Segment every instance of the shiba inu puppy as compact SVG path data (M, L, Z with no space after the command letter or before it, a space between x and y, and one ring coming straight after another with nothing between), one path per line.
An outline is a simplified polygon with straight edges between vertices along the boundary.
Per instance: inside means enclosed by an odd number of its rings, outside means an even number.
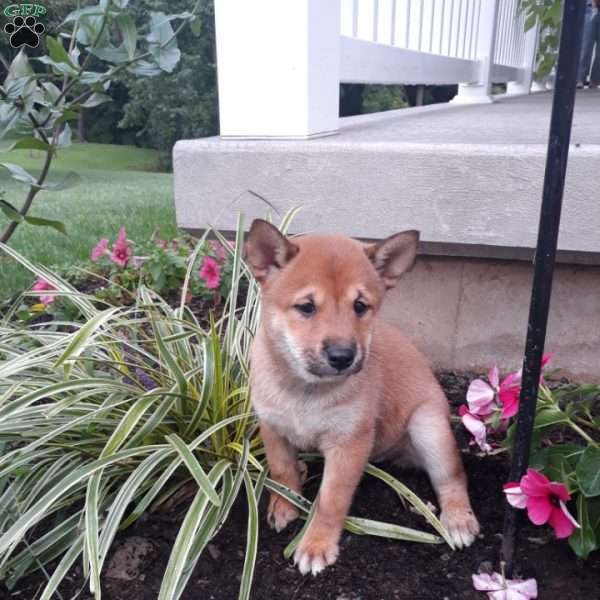
M376 317L386 290L392 287L416 259L418 232L406 231L370 245L337 235L304 235L287 240L274 226L262 220L255 220L246 239L246 262L262 288L262 320L252 345L250 382L252 402L257 413L272 478L300 493L305 474L296 450L319 450L326 461L316 512L293 557L301 572L316 574L336 561L340 534L355 490L368 460L395 459L425 468L435 489L441 509L441 519L457 548L470 545L479 531L479 524L470 507L466 479L450 426L448 401L421 353L396 329ZM277 493L271 493L267 520L278 532L299 516L297 509Z

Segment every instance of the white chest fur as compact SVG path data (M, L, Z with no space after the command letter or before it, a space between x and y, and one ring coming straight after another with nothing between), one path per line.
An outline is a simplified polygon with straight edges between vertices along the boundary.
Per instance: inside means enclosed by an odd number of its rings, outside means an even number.
M362 416L361 404L350 395L346 385L326 394L298 389L285 389L271 381L254 384L252 390L252 401L259 418L267 423L298 448L306 450L313 449L321 449L322 445L335 440L340 441L352 435L359 424Z

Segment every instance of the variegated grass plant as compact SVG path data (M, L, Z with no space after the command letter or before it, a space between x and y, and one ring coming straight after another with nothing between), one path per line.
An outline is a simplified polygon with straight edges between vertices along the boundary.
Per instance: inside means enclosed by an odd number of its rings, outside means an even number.
M84 317L81 321L19 325L10 309L0 323L0 578L11 588L25 575L41 568L48 578L40 599L49 600L78 560L82 564L84 577L96 599L101 599L101 574L116 535L150 510L157 510L187 490L191 496L168 561L158 599L175 600L180 597L202 553L226 520L237 497L244 492L248 507L247 544L239 598L249 598L259 537L258 503L265 488L278 491L309 515L312 503L269 479L261 443L249 400L248 377L249 347L259 314L259 293L242 260L242 227L240 222L233 253L233 287L222 317L205 328L185 304L186 290L195 257L191 257L180 305L173 308L149 289L139 288L136 305L127 307L99 305L98 300L80 293L47 269L33 264L6 245L1 250L56 287L56 293L72 302ZM437 531L440 536L387 523L349 517L345 527L352 532L427 543L450 542L443 527L428 507L399 481L371 465L367 472L389 484L403 500L413 505ZM242 287L247 289L244 302L238 305ZM281 225L284 231L293 214L289 214ZM285 550L289 557L298 537Z

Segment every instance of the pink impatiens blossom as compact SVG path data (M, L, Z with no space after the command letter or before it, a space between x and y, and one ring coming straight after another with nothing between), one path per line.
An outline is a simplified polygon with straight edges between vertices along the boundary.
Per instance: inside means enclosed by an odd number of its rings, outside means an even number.
M542 370L548 365L554 356L555 353L551 352L553 353L544 354L542 358L541 365ZM512 374L514 384L520 386L522 379L522 369L518 369L520 370ZM542 374L540 378L540 384L544 384L545 382Z
M204 256L199 273L199 277L203 279L208 289L217 289L220 284L220 266L216 260L209 256Z
M217 241L213 240L208 243L211 249L215 255L218 262L223 263L226 259L228 254L227 251L221 243Z
M50 283L44 279L39 276L31 290L36 291L47 291L56 290L55 286ZM45 305L48 305L55 301L55 296L50 294L43 294L39 296L40 302Z
M528 600L537 598L538 593L536 580L532 578L525 580L514 579L516 580L507 579L502 575L498 573L487 574L483 573L472 576L472 580L475 590L487 592L488 600Z
M517 380L516 374L509 374L501 383L498 389L498 396L502 408L501 419L508 419L517 414L519 405L520 391L520 377L518 381Z
M500 383L498 369L495 365L488 374L489 383L481 379L476 379L472 381L467 392L467 401L470 413L484 416L488 416L500 406L502 411L501 418L506 419L515 415L518 409L518 402L520 390L520 378L516 382L516 374L510 374Z
M470 412L465 405L459 406L459 414L465 427L472 435L479 448L484 452L489 452L493 449L487 441L487 430L486 423L477 415Z
M537 525L549 524L554 530L556 537L560 539L569 537L576 528L581 527L569 512L565 504L571 497L565 485L557 482L552 482L544 475L535 469L529 468L519 483L511 482L505 484L504 491L510 504L518 508L526 508L530 520Z
M515 508L525 509L527 505L527 496L523 493L519 484L515 482L511 482L504 484L503 489L508 503Z
M102 238L98 243L92 250L91 255L91 260L94 262L98 261L102 256L106 255L110 255L108 248L109 240L106 238Z
M469 386L466 397L470 413L476 415L487 416L493 412L495 405L495 391L498 386L498 380L499 376L497 367L495 365L488 373L489 384L481 379L474 379Z
M472 434L480 448L485 452L489 451L490 447L486 440L486 433L490 430L497 432L507 428L509 420L516 415L518 411L521 388L521 371L509 374L501 382L498 369L494 364L487 375L488 381L481 379L475 379L470 383L466 397L468 408L463 406L459 411L464 425ZM542 360L542 368L546 366L552 357L552 354L546 354ZM543 383L543 377L539 380Z
M124 226L121 226L116 242L112 245L112 251L110 257L113 262L122 268L126 267L132 255L132 251L126 239L126 231Z

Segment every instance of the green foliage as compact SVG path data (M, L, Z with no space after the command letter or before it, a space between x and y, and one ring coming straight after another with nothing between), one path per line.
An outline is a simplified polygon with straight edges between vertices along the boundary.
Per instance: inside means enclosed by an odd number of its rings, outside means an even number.
M222 308L224 300L229 296L232 287L233 249L229 244L223 245L215 240L206 241L196 247L196 242L188 235L167 240L159 239L157 228L149 241L139 243L127 238L127 245L132 254L125 265L118 264L112 259L111 252L114 247L110 242L89 261L89 252L87 263L56 271L66 280L80 290L85 291L103 304L120 305L131 305L136 302L138 288L142 286L172 301L184 286L188 272L186 304L198 298L206 305ZM25 325L32 323L43 315L59 322L84 317L73 309L73 304L67 299L52 296L44 300L45 292L39 292L40 297L33 302L24 299L16 313L18 319ZM211 261L211 269L216 272L216 288L202 271L205 261Z
M589 553L600 548L600 429L598 421L598 408L600 404L600 386L588 385L563 387L553 390L543 385L540 388L534 429L539 433L531 455L530 465L544 472L549 479L563 483L576 499L577 519L582 529L576 529L569 539L569 544L576 554L582 558L587 558ZM574 436L574 442L566 442L564 437L570 438Z
M540 33L538 37L538 44L536 62L536 77L541 78L549 75L556 62L558 52L560 28L562 16L562 0L521 0L520 5L526 16L525 25L526 32L539 22Z
M213 0L200 0L198 7L198 17L192 25L178 36L181 59L178 69L171 73L163 73L151 79L140 79L125 75L121 80L127 91L127 99L123 104L123 116L119 123L119 128L129 131L136 131L136 143L161 150L167 164L170 164L170 155L173 144L179 139L215 135L218 131L218 119ZM151 10L182 10L186 4L185 0L140 0L136 5L136 11L141 19Z
M232 283L232 250L229 244L223 245L216 240L206 241L194 251L195 242L192 237L186 236L166 240L158 238L158 228L149 241L141 243L127 240L133 254L125 267L116 264L111 258L109 249L97 260L96 265L87 265L90 275L94 274L104 285L94 293L98 298L116 304L130 304L135 300L137 289L141 284L162 296L171 297L182 289L189 268L191 273L188 283L189 300L194 297L219 304L229 295ZM214 288L207 287L208 281L200 275L200 271L205 260L210 260L217 271L218 286ZM193 257L195 261L190 267L190 261Z
M0 460L0 576L11 589L26 574L52 563L51 575L39 598L48 600L79 560L94 597L100 599L100 576L118 530L131 526L150 510L160 510L176 500L187 510L171 552L158 598L177 600L182 594L205 548L227 519L233 505L243 492L249 509L246 558L242 573L239 599L249 599L259 533L258 502L265 487L283 495L306 515L312 503L268 477L263 450L250 404L248 384L249 348L259 315L258 289L241 259L242 231L241 222L232 256L232 283L223 318L204 327L184 303L194 258L189 263L179 306L173 309L153 291L141 286L134 307L97 306L97 300L81 294L46 268L36 266L7 246L0 246L8 255L54 286L86 319L47 326L23 327L14 321L14 310L5 315L0 328L0 443L5 448ZM441 543L439 536L369 519L348 517L345 527L352 532L427 543ZM399 496L417 508L444 538L448 533L427 506L396 479L370 466L367 472L389 484ZM237 304L242 284L248 289L244 304ZM192 502L180 503L186 491Z
M383 111L393 109L402 108L408 105L407 96L405 86L395 85L380 85L348 84L342 83L340 86L340 117Z
M3 163L16 181L26 184L28 190L23 205L18 211L25 218L39 190L61 189L62 184L52 185L45 184L56 150L71 145L71 128L69 123L79 118L81 110L95 107L111 100L106 93L114 80L123 74L137 77L150 77L164 72L171 73L181 58L176 37L186 24L195 20L197 7L192 12L184 11L170 15L158 10L148 11L139 28L134 16L127 12L128 1L108 2L102 0L96 4L79 8L69 13L55 31L44 36L46 52L31 59L21 50L12 60L0 91L0 137L8 135L22 136L16 147L43 147L45 154L40 174L36 177L17 165ZM0 238L4 243L9 240L19 223L25 221L13 215ZM69 174L64 183L75 183L75 176ZM37 225L43 224L43 219L37 218Z
M403 108L409 105L406 96L403 86L397 85L371 85L367 86L363 94L362 104L362 113L370 113Z

